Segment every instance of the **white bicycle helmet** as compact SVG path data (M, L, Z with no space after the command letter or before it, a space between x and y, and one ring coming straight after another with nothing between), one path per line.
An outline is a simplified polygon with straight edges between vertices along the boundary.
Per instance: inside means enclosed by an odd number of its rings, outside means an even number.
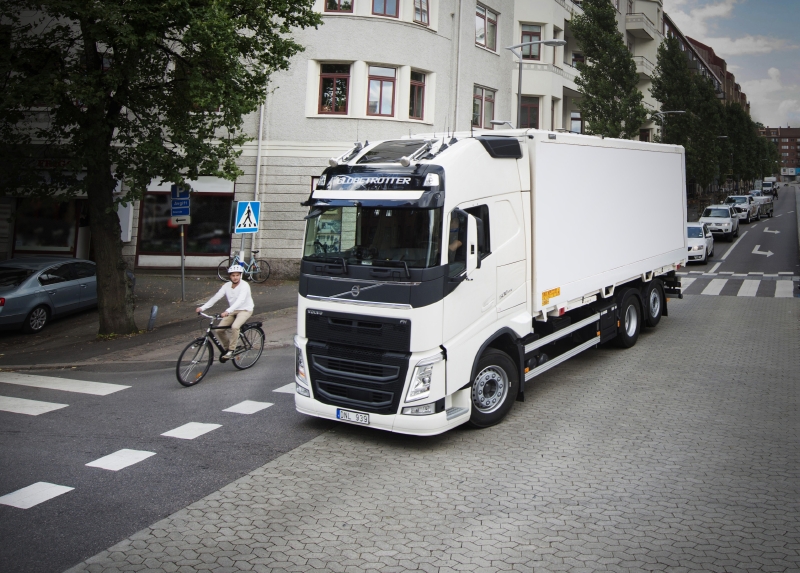
M230 267L227 269L228 274L235 273L242 273L244 272L244 268L240 265L239 264L235 264Z

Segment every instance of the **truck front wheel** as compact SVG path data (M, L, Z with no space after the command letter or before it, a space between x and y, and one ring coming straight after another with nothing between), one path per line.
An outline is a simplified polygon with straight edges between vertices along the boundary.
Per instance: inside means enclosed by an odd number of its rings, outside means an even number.
M478 361L477 372L471 387L472 407L470 422L473 427L484 428L497 424L505 417L512 407L518 393L519 383L517 366L507 354L495 349L487 349Z
M620 307L620 320L617 335L614 340L617 347L628 348L632 347L636 344L641 328L641 309L637 297L632 293L636 292L632 288L623 295Z

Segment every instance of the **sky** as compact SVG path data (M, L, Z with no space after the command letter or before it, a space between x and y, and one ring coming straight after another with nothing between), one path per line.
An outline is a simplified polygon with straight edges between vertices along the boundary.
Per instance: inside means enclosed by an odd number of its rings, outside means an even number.
M751 117L769 127L784 126L800 127L800 0L664 0L664 10L684 34L714 48L716 54L726 60L729 72L733 72L751 104Z

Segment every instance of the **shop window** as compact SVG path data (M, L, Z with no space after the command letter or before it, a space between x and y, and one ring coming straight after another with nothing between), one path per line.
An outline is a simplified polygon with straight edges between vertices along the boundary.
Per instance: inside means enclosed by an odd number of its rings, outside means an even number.
M584 133L584 122L580 111L573 111L570 115L570 131L581 134Z
M77 216L75 200L60 202L37 199L19 199L15 219L15 229L14 252L47 252L69 254L74 254L77 231Z
M325 0L325 12L340 12L353 13L353 4L352 0Z
M521 43L523 43L541 40L541 26L535 25L522 25ZM523 46L521 49L523 59L534 60L540 60L540 43L535 45Z
M424 111L425 77L426 77L424 73L416 72L411 71L410 99L409 114L409 118L422 120Z
M497 28L498 15L494 12L482 6L476 5L476 44L496 52Z
M425 25L429 25L429 0L414 0L414 21L421 24Z
M374 15L378 15L398 18L398 0L373 0L373 7L372 12Z
M190 255L227 255L230 251L231 240L230 226L232 195L220 195L193 193L191 197L191 212L192 224L185 227L185 254ZM175 255L180 253L180 227L171 223L170 195L162 193L147 193L142 202L142 211L140 219L140 234L138 246L140 254Z
M374 66L369 66L369 85L368 104L367 115L389 116L390 117L394 115L394 93L396 73L396 69Z
M347 114L348 106L348 91L350 72L350 64L321 64L319 114Z
M521 112L522 110L520 127L538 129L539 127L539 97L522 96Z
M495 91L476 86L474 88L472 126L487 129L493 129L491 122L494 118Z

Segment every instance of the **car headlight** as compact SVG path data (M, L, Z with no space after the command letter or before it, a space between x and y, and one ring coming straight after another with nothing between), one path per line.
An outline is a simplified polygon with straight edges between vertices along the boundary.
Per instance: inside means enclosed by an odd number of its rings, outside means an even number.
M429 397L434 366L433 365L445 359L441 352L435 356L423 359L416 365L405 402L411 402L423 399Z

